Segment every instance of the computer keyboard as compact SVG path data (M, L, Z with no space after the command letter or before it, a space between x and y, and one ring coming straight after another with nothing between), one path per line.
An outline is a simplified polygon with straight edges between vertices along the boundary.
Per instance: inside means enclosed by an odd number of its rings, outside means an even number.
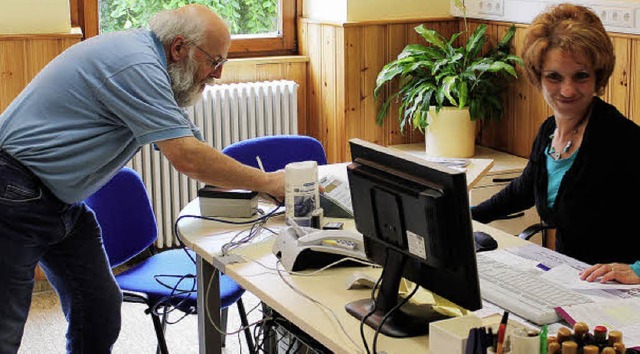
M476 257L480 282L481 294L483 299L538 325L542 325L557 322L561 319L555 311L554 307L572 305L593 302L590 298L543 278L538 274L513 268L513 266L500 262L484 254L479 253Z

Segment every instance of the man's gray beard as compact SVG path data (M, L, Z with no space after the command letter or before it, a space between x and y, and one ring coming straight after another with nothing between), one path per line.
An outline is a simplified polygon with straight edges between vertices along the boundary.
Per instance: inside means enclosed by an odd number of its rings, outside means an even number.
M179 107L187 107L192 105L200 98L201 90L201 85L196 83L196 73L198 69L198 62L190 57L186 60L182 62L174 63L168 65L168 71L171 81L172 89L174 93L174 97Z

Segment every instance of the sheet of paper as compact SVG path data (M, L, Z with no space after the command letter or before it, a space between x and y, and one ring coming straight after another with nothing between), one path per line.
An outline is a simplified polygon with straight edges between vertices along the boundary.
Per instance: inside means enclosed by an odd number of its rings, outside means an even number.
M521 270L541 270L536 266L540 263L532 259L528 259L505 249L499 249L489 252L484 252L477 255L477 257L487 257L499 262Z
M636 297L634 298L611 300L603 302L584 304L563 307L561 315L571 323L576 322L585 322L591 329L598 325L603 325L609 330L619 330L623 332L623 341L626 347L640 347L640 298Z
M568 265L579 270L585 269L589 267L589 264L580 261L541 246L534 244L527 244L529 245L507 248L508 251L522 257L530 259L545 265L549 268L552 268L563 264Z

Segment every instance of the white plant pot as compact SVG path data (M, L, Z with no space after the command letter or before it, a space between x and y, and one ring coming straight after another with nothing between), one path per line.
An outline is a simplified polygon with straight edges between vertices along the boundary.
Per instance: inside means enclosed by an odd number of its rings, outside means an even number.
M460 109L456 107L444 107L436 114L435 107L431 107L427 119L428 125L425 131L425 144L427 156L432 157L457 158L469 158L474 156L475 150L476 121L471 120L468 108Z

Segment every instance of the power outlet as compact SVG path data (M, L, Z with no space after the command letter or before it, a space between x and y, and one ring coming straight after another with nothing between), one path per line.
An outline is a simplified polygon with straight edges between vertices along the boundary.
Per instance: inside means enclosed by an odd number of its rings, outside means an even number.
M498 16L504 16L504 0L481 0L477 2L478 6L478 11L480 14L484 14Z
M614 7L595 7L594 5L593 9L598 15L605 26L609 26L631 28L635 27L635 18L633 9L622 8Z

